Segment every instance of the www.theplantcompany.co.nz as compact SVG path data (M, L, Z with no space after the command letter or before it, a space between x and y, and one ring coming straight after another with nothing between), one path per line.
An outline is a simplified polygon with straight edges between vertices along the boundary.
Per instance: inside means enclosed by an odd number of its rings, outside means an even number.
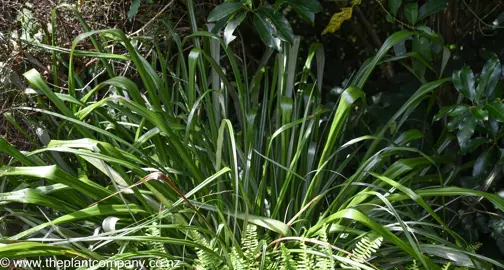
M46 269L50 268L63 269L88 268L93 268L97 267L101 268L124 269L129 269L136 270L148 268L150 269L155 268L175 268L181 264L180 260L157 259L147 260L142 259L140 260L98 260L74 258L64 259L59 259L52 257L38 257L40 258L18 259L0 258L0 267L6 267L23 268Z

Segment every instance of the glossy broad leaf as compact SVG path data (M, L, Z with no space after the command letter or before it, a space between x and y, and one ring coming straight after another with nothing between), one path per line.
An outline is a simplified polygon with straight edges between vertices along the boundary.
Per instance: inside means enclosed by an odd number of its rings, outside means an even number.
M460 123L458 127L459 130L457 134L457 137L459 145L463 145L470 139L474 132L478 121L472 114L465 114Z
M472 174L473 177L477 178L487 176L490 170L491 170L492 166L495 162L492 160L494 156L493 151L489 150L490 151L484 151L478 158L474 164Z
M394 17L396 17L399 9L403 1L404 0L387 0L390 12Z
M484 97L488 97L492 95L495 89L500 78L502 67L498 57L493 55L486 63L483 68L482 72L479 77L479 82L478 86L476 90L478 98L478 100Z
M272 6L266 4L256 10L256 15L260 17L262 21L271 25L269 29L273 30L271 34L276 37L291 44L293 43L294 35L290 24L281 12L274 10Z
M468 105L464 104L456 104L454 105L453 105L445 107L438 112L434 117L433 121L437 121L444 117L445 116L455 116L466 112L469 111L470 107Z
M454 72L453 75L453 83L457 90L467 98L471 100L472 101L474 101L476 97L475 82L474 75L472 71L468 66L464 66L463 69Z
M496 101L491 103L490 103L485 106L490 116L491 117L499 122L504 122L504 104L500 101Z
M484 110L483 105L479 105L471 108L471 112L473 116L479 120L483 121L487 121L488 119L488 115L489 115L488 111Z
M208 17L208 21L211 22L215 22L228 16L229 16L238 11L244 6L241 2L225 2L213 9L210 13Z
M404 10L405 15L408 21L411 25L415 25L417 21L418 17L418 3L416 2L412 2L414 3L409 3L405 5Z
M243 12L236 14L231 21L229 21L224 30L224 33L223 38L226 45L227 45L231 42L237 37L233 35L233 34L237 27L242 23L245 18L247 14L247 12Z
M432 15L442 11L447 7L448 1L446 0L429 0L420 8L419 13L419 21L423 20Z
M274 27L271 23L267 21L267 19L257 14L254 14L254 24L259 35L261 39L265 44L267 46L271 48L273 48L279 51L281 50L281 40L273 35L274 31L275 31Z

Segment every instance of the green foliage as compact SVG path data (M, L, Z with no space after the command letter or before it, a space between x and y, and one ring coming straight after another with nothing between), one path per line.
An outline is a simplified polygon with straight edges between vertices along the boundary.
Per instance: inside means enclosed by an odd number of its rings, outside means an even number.
M342 93L336 107L329 109L324 107L322 90L324 61L322 44L313 44L306 56L300 53L289 24L280 12L281 5L292 5L308 19L319 9L316 2L282 1L269 5L252 6L252 1L226 2L211 12L209 19L228 29L223 38L212 32L197 31L193 2L187 1L188 11L194 33L181 39L168 22L162 22L172 35L169 39L132 38L117 29L88 31L75 39L70 50L47 44L34 44L54 52L52 57L65 63L59 68L67 72L66 93L61 93L35 69L25 73L25 77L36 92L37 106L18 108L16 112L38 112L23 121L44 127L48 143L25 154L0 138L0 150L12 157L12 162L0 167L2 212L12 224L30 226L29 230L9 232L5 241L22 241L0 247L0 253L13 257L79 254L86 258L101 259L133 258L140 255L156 258L183 260L184 266L203 269L331 269L336 265L359 269L372 269L385 263L391 267L403 268L411 262L425 269L440 269L449 263L463 267L504 266L501 262L478 254L450 225L445 200L451 197L478 197L500 211L504 211L504 199L495 194L447 185L452 162L441 155L442 146L432 150L414 146L427 134L408 128L408 122L427 100L434 100L435 90L450 83L442 73L431 69L433 60L450 53L445 50L435 52L432 48L441 42L424 28L393 33L373 58L365 62ZM421 84L384 124L363 134L355 127L370 114L364 87L375 68L383 61L398 61L411 69ZM499 120L500 100L495 87L494 70L499 64L489 63L477 87L469 81L470 73L457 73L453 80L460 93L469 93L470 106L447 110L446 114L456 119L459 113L483 123L489 119ZM245 57L228 45L234 37L233 32L248 15L252 16L262 40L269 46L257 68L252 71ZM108 232L94 231L111 216L118 217L125 226ZM76 72L76 60L81 57L99 58L86 73ZM389 50L404 43L412 38L413 52L391 57ZM134 69L134 77L117 71L116 61ZM476 174L484 175L487 156L474 164ZM410 19L420 22L422 16L409 6ZM93 50L77 50L89 38ZM100 250L90 250L88 242L100 242ZM475 121L463 118L459 120L469 126ZM32 242L47 235L44 244ZM305 60L300 70L297 61L301 58ZM465 130L464 138L472 136ZM148 47L147 54L139 49ZM174 50L163 50L174 45Z
M504 115L504 107L500 101L499 94L500 96L502 85L499 85L499 81L501 66L499 59L495 56L487 61L477 83L472 70L466 66L461 70L454 72L453 77L454 85L461 95L469 100L474 105L458 104L443 108L433 119L438 120L446 116L450 117L447 126L450 131L458 130L457 137L461 149L467 151L473 151L485 141L480 138L471 139L478 125L486 128L486 133L491 134L495 139L499 132L497 123L503 120L502 115ZM488 159L487 153L480 157L484 160Z
M400 8L403 7L403 13L407 20L410 26L417 26L417 23L423 22L427 18L446 9L448 2L447 0L436 0L420 1L421 5L420 7L419 1L389 0L388 3L388 11L390 12L387 19L392 22L396 22L403 23L398 20Z
M130 20L139 13L138 12L138 11L140 7L141 3L142 0L132 0L128 11L127 14L128 19ZM149 4L152 4L152 0L147 0L145 1Z
M217 6L209 14L207 20L215 23L217 27L212 30L215 33L225 26L224 33L225 44L227 45L234 40L234 32L246 18L252 16L254 25L255 26L259 36L266 46L281 51L283 47L280 43L285 42L292 45L294 36L291 26L280 10L286 6L293 8L301 18L305 19L313 24L315 13L321 12L322 8L318 0L278 0L272 5L266 2L261 1L258 6L254 6L252 1L241 1L227 1Z

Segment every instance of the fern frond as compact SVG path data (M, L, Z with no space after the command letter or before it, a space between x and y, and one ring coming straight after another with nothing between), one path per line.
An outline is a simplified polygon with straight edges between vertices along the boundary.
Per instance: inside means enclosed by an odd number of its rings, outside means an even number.
M314 264L313 261L313 256L307 252L308 250L308 248L304 241L301 241L300 246L300 247L302 251L299 256L299 258L297 266L298 270L309 270L313 269Z
M356 245L352 251L352 255L347 257L357 263L363 263L369 259L380 247L383 240L383 237L373 234L368 234L361 239ZM343 267L352 269L356 269L355 267L350 265L342 264Z
M471 252L475 252L483 246L484 245L480 242L475 242L477 243L470 244L467 248L467 250Z
M280 244L281 248L281 255L280 253L281 259L281 265L280 269L283 270L296 270L296 265L288 248L282 243Z
M413 262L409 267L408 265L407 270L420 270L419 266L417 265L417 261L415 260L413 260Z
M194 261L193 266L195 269L202 270L220 270L221 266L223 262L220 258L216 258L205 250L203 250L196 248L197 259ZM212 248L210 244L198 231L194 230L189 230L188 233L189 238L194 241L198 244L212 250L217 251L217 248Z
M246 260L241 256L236 247L233 247L232 250L230 257L231 257L231 263L233 267L233 269L238 270L246 270Z
M148 241L148 245L151 251L152 250L157 251L161 253L167 253L167 252L164 246L161 242L153 241ZM152 227L147 228L146 231L146 235L149 236L159 237L161 236L161 232L159 228L155 226L159 224L155 220L152 224ZM165 257L161 259L162 263L159 265L170 265ZM155 268L153 269L162 270L168 270L168 268Z
M257 233L257 226L248 223L245 233L242 237L242 248L245 259L247 269L259 269L259 262L257 259L259 255L257 248L259 243Z
M449 270L449 269L451 265L451 263L449 262L443 266L441 270Z
M316 250L324 254L328 255L328 257L318 256L316 256L315 261L316 269L324 270L328 270L333 269L334 263L335 265L334 260L332 256L332 251L331 247L327 246L317 245ZM319 240L325 243L328 243L327 229L328 225L326 224L325 223L319 232L318 240Z

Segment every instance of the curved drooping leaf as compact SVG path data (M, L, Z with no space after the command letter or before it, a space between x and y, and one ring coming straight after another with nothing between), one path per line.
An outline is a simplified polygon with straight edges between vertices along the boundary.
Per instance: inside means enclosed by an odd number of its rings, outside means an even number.
M307 200L313 198L314 192L318 192L321 184L318 180L323 176L322 170L326 165L331 152L334 151L335 144L340 137L343 128L348 118L351 109L354 102L361 98L365 97L364 93L361 89L352 86L345 90L342 94L337 108L334 117L332 121L327 140L324 147L320 158L319 163L317 168L319 170L310 184L305 197L304 204L308 202Z
M26 188L25 189L13 191L12 192L0 193L0 205L6 204L12 202L17 202L27 204L32 204L39 205L51 208L65 213L69 213L77 210L74 206L66 202L56 198L45 194L36 189ZM63 186L59 189L67 188Z
M100 199L112 194L112 192L96 183L89 180L79 179L71 175L54 165L50 166L24 167L12 167L4 166L0 167L0 176L19 176L32 177L46 179L52 182L66 185L73 188L94 199Z
M36 163L17 150L16 148L9 143L1 136L0 137L0 153L5 153L14 158L20 162L25 165L30 166L36 165Z
M270 218L243 213L233 211L223 210L223 214L229 215L234 217L238 219L246 220L251 223L264 228L275 232L284 236L288 236L292 233L288 225L278 220L272 219ZM198 202L191 201L194 205L207 210L216 212L220 210L215 207L210 205L202 204Z
M410 142L424 137L424 134L420 131L416 129L412 129L414 130L409 130L403 133L395 139L394 143L399 146L404 146L408 143Z
M88 258L88 256L80 253L67 246L61 246L51 245L35 242L21 242L17 243L13 243L4 245L0 245L0 253L3 258L15 259L18 258L28 258L33 257L48 256L61 255L74 256L76 255L82 258Z
M18 240L24 238L33 234L49 226L68 223L79 220L85 219L89 219L103 216L114 215L146 214L148 213L137 205L136 204L122 205L102 205L98 204L66 215L65 215L48 222L38 225L8 238L11 240Z

